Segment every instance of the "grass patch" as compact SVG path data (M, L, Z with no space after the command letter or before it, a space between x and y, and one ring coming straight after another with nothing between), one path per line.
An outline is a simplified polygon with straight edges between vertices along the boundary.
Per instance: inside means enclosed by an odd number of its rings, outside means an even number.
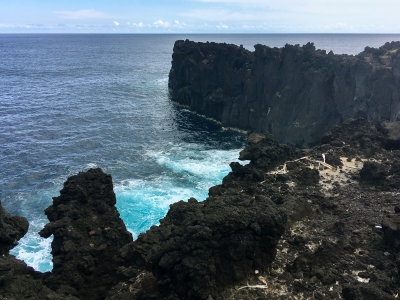
M383 59L389 59L398 52L399 49L395 49L387 51L384 55L379 58Z

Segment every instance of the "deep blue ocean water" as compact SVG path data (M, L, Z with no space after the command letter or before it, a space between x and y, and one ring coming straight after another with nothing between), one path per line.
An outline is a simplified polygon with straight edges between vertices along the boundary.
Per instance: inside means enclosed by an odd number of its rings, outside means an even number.
M206 199L209 187L218 184L229 171L229 162L237 160L239 151L245 144L245 137L237 133L226 131L216 124L173 105L168 97L168 75L174 41L180 39L234 43L250 50L258 43L280 47L286 44L303 44L313 41L318 48L337 53L357 54L367 46L378 47L388 41L400 40L400 35L338 35L332 34L276 35L49 35L18 35L0 35L0 199L3 205L10 213L25 216L30 222L29 232L11 252L39 271L51 270L50 239L41 239L37 233L48 222L43 210L51 204L53 197L58 196L64 181L70 176L93 167L100 167L112 176L117 197L117 207L128 228L135 238L163 217L171 203L193 197L201 200Z

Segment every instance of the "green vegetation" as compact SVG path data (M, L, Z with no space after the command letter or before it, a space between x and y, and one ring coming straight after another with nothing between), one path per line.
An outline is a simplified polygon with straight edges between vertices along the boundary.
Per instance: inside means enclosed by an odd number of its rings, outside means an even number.
M390 50L386 52L383 56L380 56L381 59L390 59L393 55L397 53L399 49L392 49L394 50Z

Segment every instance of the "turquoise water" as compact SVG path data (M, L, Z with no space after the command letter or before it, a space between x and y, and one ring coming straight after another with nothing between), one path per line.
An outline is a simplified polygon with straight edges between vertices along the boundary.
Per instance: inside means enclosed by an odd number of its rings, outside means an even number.
M43 212L52 202L52 197L58 196L64 182L70 176L93 167L100 167L112 176L117 197L117 207L125 223L135 238L163 217L172 203L194 197L201 201L206 198L209 187L218 184L229 171L229 162L237 160L239 151L245 144L245 136L225 131L218 125L174 106L168 97L168 77L174 40L187 38L198 41L212 41L242 44L251 51L253 45L258 43L281 47L287 43L296 44L314 42L316 47L340 53L357 54L366 46L378 46L387 41L400 40L400 35L390 35L0 35L0 174L0 199L3 205L10 213L25 216L30 222L29 232L11 252L39 271L51 270L50 239L42 239L37 234L48 221Z

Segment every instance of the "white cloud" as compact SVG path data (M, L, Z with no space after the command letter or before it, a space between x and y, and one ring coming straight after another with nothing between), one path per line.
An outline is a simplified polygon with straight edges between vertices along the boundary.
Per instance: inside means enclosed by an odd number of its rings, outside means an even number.
M147 26L149 26L141 22L138 23L132 23L131 26L132 27L142 28Z
M90 19L103 18L106 16L104 12L96 11L92 9L93 10L89 10L69 11L57 11L54 13L58 14L61 18L66 19Z
M215 27L219 28L217 29L228 29L229 27L230 26L221 23Z
M161 20L159 20L155 22L154 21L153 25L158 28L158 27L167 28L171 26L172 25L168 22L164 22Z
M120 25L119 22L115 21L113 22L114 26L119 26Z
M378 16L395 17L400 8L400 1L388 0L382 0L378 1L374 0L311 0L304 1L294 0L282 0L278 1L274 0L195 0L208 6L207 9L212 5L219 10L227 10L241 14L245 12L252 14L271 13L282 18L288 17L288 15L297 16L302 15L307 18L312 18L322 16L326 19L331 17L336 18L340 16L346 16L352 20L366 17L381 18Z
M177 28L181 29L186 28L190 26L184 22L181 22L177 20L175 20L174 23L173 27L176 28Z

